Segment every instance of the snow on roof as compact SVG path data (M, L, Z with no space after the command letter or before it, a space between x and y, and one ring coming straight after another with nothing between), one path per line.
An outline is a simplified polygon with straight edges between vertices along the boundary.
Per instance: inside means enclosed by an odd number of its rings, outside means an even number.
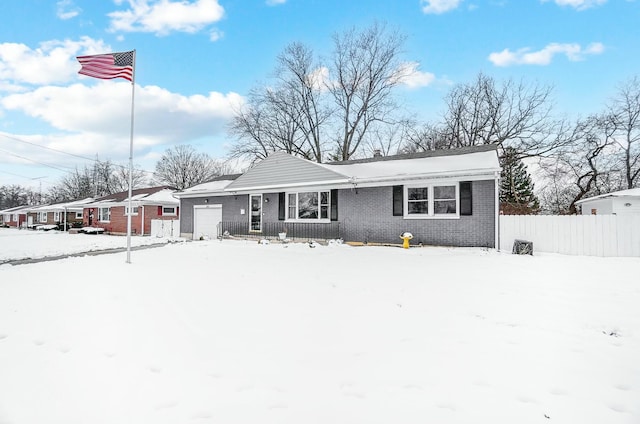
M131 200L136 206L149 204L154 205L178 205L179 201L173 196L174 190L169 188L160 189L154 188L145 193L143 190L138 190L138 193L133 193ZM99 199L89 204L85 205L85 207L99 207L122 206L128 205L129 197L122 198L122 196L109 198L107 197Z
M177 205L180 202L173 196L174 190L166 189L150 194L143 200L148 203L171 204Z
M207 193L224 193L224 188L234 181L236 176L229 176L229 179L219 179L194 186L175 193L175 197L186 197L192 195Z
M451 155L393 159L376 161L357 161L351 164L322 164L324 167L349 176L354 179L365 181L372 180L379 180L399 178L410 178L414 176L464 174L482 174L495 172L500 170L497 154L495 150L490 151Z
M640 197L640 188L635 188L629 189L604 194L583 199L576 202L576 204L580 204L588 201L607 198L612 197Z
M45 212L43 211L52 212L50 211L58 212L58 211L62 212L66 210L69 211L81 211L85 205L92 202L94 198L86 198L84 199L67 202L32 207L28 208L29 212Z
M23 211L26 212L26 211L29 207L30 206L26 206L22 205L24 206L19 206L6 209L2 210L0 210L0 214L16 213L23 212Z

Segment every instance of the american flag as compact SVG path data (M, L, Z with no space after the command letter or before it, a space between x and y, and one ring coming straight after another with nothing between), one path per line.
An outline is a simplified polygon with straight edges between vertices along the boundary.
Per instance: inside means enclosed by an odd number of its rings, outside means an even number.
M100 79L108 79L123 78L133 82L134 60L135 51L128 51L130 52L111 53L86 56L78 56L77 59L82 66L78 73Z

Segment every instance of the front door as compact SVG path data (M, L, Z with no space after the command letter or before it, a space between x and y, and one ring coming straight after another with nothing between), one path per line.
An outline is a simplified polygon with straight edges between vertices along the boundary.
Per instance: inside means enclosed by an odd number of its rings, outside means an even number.
M250 195L250 231L261 232L262 200L262 195Z

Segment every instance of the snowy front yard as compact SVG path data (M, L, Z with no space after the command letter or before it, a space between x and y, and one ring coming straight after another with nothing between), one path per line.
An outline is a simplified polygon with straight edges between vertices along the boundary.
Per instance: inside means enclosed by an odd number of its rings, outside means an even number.
M125 264L125 253L16 266L0 265L0 424L231 423L350 423L639 423L640 415L640 261L636 258L601 258L552 255L516 256L478 249L356 247L261 244L241 241L209 241L166 245L162 248L132 252L132 264ZM10 249L2 242L0 252Z

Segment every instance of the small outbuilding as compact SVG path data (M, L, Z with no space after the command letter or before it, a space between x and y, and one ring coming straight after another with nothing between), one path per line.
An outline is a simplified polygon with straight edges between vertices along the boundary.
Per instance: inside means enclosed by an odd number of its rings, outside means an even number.
M576 203L581 209L581 215L626 215L631 214L640 215L640 188L634 188L600 195L580 200Z

